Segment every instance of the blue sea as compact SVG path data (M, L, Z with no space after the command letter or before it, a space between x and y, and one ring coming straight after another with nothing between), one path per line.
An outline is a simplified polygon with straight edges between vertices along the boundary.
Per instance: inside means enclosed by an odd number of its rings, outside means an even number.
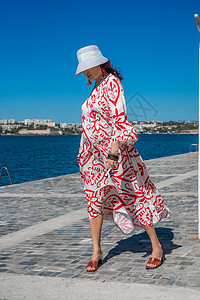
M66 174L70 174L79 172L79 166L77 161L77 157L81 135L65 135L63 136L0 136L0 168L7 167L9 171L11 178L13 184L26 182L41 179L53 177ZM198 134L138 134L138 140L135 145L143 160L145 160L174 155L186 153L190 152L190 150L195 151L195 147L190 148L190 144L198 144ZM11 184L4 169L3 171L0 186Z

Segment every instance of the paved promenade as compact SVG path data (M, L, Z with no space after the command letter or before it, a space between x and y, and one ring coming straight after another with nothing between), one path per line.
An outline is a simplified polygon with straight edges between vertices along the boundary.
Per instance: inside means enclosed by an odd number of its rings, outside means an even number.
M150 176L172 213L170 218L157 224L156 229L158 236L163 247L166 259L162 266L154 270L146 270L145 266L151 252L151 245L147 235L143 230L125 236L112 222L104 221L102 233L102 248L104 255L104 264L94 273L89 273L85 271L86 266L90 259L92 252L92 242L89 223L86 210L86 199L83 190L83 183L79 173L43 180L3 187L0 188L0 300L17 299L111 299L159 299L164 296L168 299L200 299L200 242L197 238L198 234L198 209L197 205L198 195L198 151L190 153L144 161Z

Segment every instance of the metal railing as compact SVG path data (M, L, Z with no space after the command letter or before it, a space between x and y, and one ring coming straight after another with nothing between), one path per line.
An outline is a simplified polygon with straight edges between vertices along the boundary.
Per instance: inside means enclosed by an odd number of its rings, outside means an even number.
M198 151L198 144L190 144L189 151L190 152ZM193 150L194 149L196 150Z
M7 168L8 167L2 167L1 169L0 178L0 182L1 180L3 170L4 168L7 172L8 178L9 176L10 183L12 186L12 183L9 172Z

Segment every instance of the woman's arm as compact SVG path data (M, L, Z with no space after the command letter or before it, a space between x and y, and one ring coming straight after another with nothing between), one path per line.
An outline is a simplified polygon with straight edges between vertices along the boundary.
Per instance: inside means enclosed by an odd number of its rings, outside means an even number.
M118 155L119 145L120 144L119 141L112 141L111 146L111 150L109 151L113 154ZM118 163L116 161L109 159L108 158L106 167L107 171L111 166L112 168L113 169L114 169L118 167Z
M112 134L112 143L118 141L120 144L133 145L138 139L137 135L132 125L128 122L126 112L126 103L125 103L123 87L117 78L112 78L108 84L107 99L111 110L112 120L113 133ZM116 144L112 144L113 150L116 150L117 145Z
M119 146L119 141L112 141L111 146L111 151L110 152L117 155L118 154Z
M110 152L115 155L119 154L118 153L119 148L120 144L133 145L138 139L137 135L133 128L133 127L127 120L126 109L126 105L124 97L124 93L123 88L121 84L118 79L114 78L108 83L107 98L111 110L112 120L112 129L113 127L111 146ZM107 168L108 170L110 166L115 166L115 164L117 168L117 162L113 160L109 159L108 158L107 164Z

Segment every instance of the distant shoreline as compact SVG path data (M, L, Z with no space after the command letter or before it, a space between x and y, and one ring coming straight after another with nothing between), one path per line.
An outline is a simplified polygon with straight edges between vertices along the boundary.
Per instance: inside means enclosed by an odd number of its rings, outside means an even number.
M28 134L30 135L26 134L22 135L23 134L0 134L0 136L74 136L79 135L79 136L82 134L66 134L62 135L48 134ZM185 132L187 131L185 131L177 133L178 132L174 133L137 133L137 135L156 135L161 134L165 135L180 134L199 134L198 130L194 131L196 130L192 130L190 131Z

